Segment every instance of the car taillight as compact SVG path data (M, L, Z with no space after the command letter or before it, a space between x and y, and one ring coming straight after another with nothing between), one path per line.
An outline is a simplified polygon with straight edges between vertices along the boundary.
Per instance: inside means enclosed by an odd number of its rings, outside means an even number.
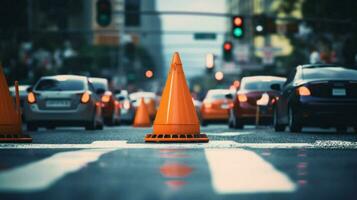
M310 90L306 87L304 86L302 86L298 88L297 91L300 96L310 96L311 94Z
M239 102L247 102L248 100L247 96L244 94L238 94L238 98Z
M205 108L211 108L212 107L212 103L208 102L204 102L204 104L203 104Z
M116 108L121 108L121 103L119 101L115 101L115 103L114 103Z
M103 95L101 99L101 100L103 103L107 103L110 102L111 98L111 95L106 95L108 94L104 95Z
M85 104L89 102L90 100L91 96L88 92L84 92L86 93L83 93L81 99L81 103Z
M229 108L233 108L234 107L234 103L232 102L231 102L228 104Z
M129 101L125 101L123 104L124 109L128 109L126 110L130 109L131 106Z
M275 104L276 103L276 99L274 98L271 99L271 104Z
M36 103L36 95L32 92L31 91L28 95L27 99L29 104L33 104Z

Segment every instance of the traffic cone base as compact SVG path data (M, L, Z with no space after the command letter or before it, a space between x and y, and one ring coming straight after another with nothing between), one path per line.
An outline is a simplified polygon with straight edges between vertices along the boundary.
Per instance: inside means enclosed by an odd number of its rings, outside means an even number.
M147 134L145 138L145 142L151 142L155 143L164 142L164 143L175 142L175 143L180 142L184 143L187 142L201 142L199 143L205 142L209 142L207 135L203 134Z
M30 143L32 142L32 138L28 135L18 134L7 134L9 135L0 134L0 143L15 143L13 142L20 143Z
M192 97L188 87L186 81L180 57L178 53L174 53L169 74L163 91L159 108L154 122L152 134L147 134L145 138L144 137L145 142L208 142L209 140L205 134L200 134L200 125L195 108L193 104Z
M30 136L22 134L22 123L21 119L20 100L19 96L18 81L15 82L16 96L16 103L15 105L13 99L10 95L9 89L6 78L3 72L2 66L0 64L0 142L32 142L32 138Z

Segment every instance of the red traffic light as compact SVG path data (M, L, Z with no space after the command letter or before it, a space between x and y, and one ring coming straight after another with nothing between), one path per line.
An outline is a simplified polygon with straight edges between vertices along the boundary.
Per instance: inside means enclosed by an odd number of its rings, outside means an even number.
M234 17L233 18L233 24L236 26L242 26L243 25L243 21L242 17L238 16Z
M230 51L232 48L232 43L230 42L225 42L223 48L225 49L223 50Z

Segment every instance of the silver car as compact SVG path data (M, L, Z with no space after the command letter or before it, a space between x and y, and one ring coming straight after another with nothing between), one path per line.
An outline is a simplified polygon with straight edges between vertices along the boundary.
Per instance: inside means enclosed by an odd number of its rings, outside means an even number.
M57 126L84 126L86 130L102 129L103 127L100 99L87 77L70 75L59 75L57 76L50 76L41 78L28 93L27 101L24 106L24 112L27 123L27 129L30 131L36 131L40 127L45 127L51 129L55 128Z
M121 121L125 123L131 124L133 122L135 115L135 109L130 100L128 92L125 90L121 90L120 93L119 93L115 95L116 99L120 102L121 108Z

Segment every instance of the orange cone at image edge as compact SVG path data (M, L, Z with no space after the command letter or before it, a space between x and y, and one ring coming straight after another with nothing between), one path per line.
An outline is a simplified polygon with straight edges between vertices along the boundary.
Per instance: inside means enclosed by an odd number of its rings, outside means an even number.
M9 89L1 64L0 66L0 142L32 142L32 138L26 135L22 135L22 123L21 118L20 103L18 86L18 82L15 82L16 94L16 108L13 99L10 95Z
M145 138L145 142L208 142L209 140L205 134L200 134L200 124L193 103L191 94L187 85L180 57L178 53L174 53L172 60L171 67L162 96L159 108L154 122L152 134L147 134Z
M144 98L141 98L139 104L139 105L136 111L134 122L133 126L136 127L150 127L151 125L151 123L148 110L145 103Z

